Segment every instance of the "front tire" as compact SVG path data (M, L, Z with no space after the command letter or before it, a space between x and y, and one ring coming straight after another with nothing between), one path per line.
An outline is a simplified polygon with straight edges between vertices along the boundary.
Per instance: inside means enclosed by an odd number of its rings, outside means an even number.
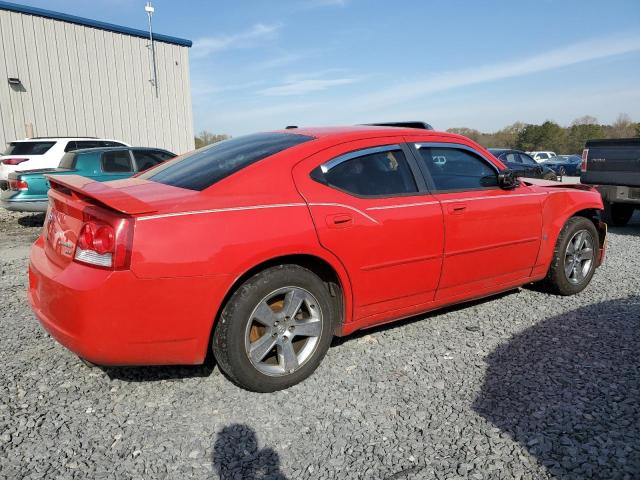
M336 322L336 309L327 285L312 271L297 265L282 265L266 269L250 278L235 291L223 309L214 331L212 347L215 358L223 372L238 385L248 390L259 392L271 392L287 388L300 382L312 374L319 364L329 348Z
M583 290L590 282L595 270L597 255L599 251L598 233L594 225L589 219L582 217L572 217L565 224L558 237L551 265L543 284L546 289L552 293L566 296L576 294Z

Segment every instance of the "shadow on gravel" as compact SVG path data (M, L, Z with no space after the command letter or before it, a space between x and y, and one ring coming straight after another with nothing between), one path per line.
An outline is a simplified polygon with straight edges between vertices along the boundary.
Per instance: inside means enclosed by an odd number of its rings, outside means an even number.
M26 227L42 227L44 223L44 219L45 215L43 212L38 214L32 214L21 217L17 220L19 225Z
M635 236L640 237L640 210L636 210L635 214L630 221L626 226L620 227L609 226L609 232L617 235L626 236Z
M488 367L483 386L473 406L474 410L521 444L558 478L636 479L640 476L640 296L599 303L548 319L516 336L498 347L487 357Z
M259 449L257 437L253 429L243 424L233 424L224 428L217 436L214 447L212 462L215 470L221 480L230 480L241 479L252 480L257 479L286 480L286 476L280 471L280 460L277 452L270 448Z
M430 318L468 308L502 298L511 295L516 294L521 290L515 289L500 293L487 297L462 303L439 309L405 319L391 322L386 324L380 325L365 329L359 330L347 336L341 337L334 337L331 346L336 347L352 340L356 340L372 333L381 332L403 327L416 322L424 321L428 321ZM476 325L461 324L459 328L464 329L467 327L472 328Z
M116 379L131 382L149 382L167 380L175 380L188 378L209 377L215 367L215 362L211 359L207 358L206 362L201 365L160 366L122 367L111 367L99 366L106 374L110 379Z

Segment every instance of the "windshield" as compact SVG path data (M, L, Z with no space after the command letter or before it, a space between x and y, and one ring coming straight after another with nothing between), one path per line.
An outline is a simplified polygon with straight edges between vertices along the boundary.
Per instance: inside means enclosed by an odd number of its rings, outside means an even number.
M172 186L201 191L226 177L251 164L299 144L312 140L313 137L295 134L281 133L260 133L231 139L204 147L165 163L142 174L138 177Z
M55 142L11 142L7 147L3 154L4 155L41 155L45 153L52 147L57 143Z

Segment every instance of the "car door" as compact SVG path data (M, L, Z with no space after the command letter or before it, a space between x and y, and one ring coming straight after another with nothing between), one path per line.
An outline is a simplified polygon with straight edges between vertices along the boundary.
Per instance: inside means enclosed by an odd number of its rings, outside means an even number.
M502 154L498 157L508 168L514 171L517 176L527 176L528 173L524 165L523 165L517 152L508 151Z
M418 163L426 177L428 185L443 208L445 233L444 255L441 278L436 297L438 302L459 300L502 289L508 286L524 282L530 275L540 247L542 223L542 202L544 195L523 184L512 190L500 189L497 178L498 168L478 151L469 145L453 143L416 143L412 147Z
M543 168L539 165L538 165L536 161L528 155L523 153L518 153L520 159L527 176L534 178L539 178L543 176Z
M293 171L295 183L308 205L321 245L335 255L347 269L352 286L354 311L353 319L368 324L379 323L387 318L408 315L424 310L424 306L433 301L441 270L444 237L441 205L428 191L413 158L399 137L350 142L326 149L297 164Z
M129 150L124 149L120 150L106 151L101 154L100 163L102 172L100 178L101 181L107 181L121 179L130 177L134 173L132 158L131 154Z

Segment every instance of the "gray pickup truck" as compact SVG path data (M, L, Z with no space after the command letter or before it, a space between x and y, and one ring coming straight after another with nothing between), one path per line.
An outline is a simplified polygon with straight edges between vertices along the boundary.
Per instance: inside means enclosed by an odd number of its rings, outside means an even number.
M640 138L593 140L587 141L582 157L582 164L581 183L595 185L602 196L605 209L605 220L608 224L618 226L626 225L631 218L635 209L640 209Z

